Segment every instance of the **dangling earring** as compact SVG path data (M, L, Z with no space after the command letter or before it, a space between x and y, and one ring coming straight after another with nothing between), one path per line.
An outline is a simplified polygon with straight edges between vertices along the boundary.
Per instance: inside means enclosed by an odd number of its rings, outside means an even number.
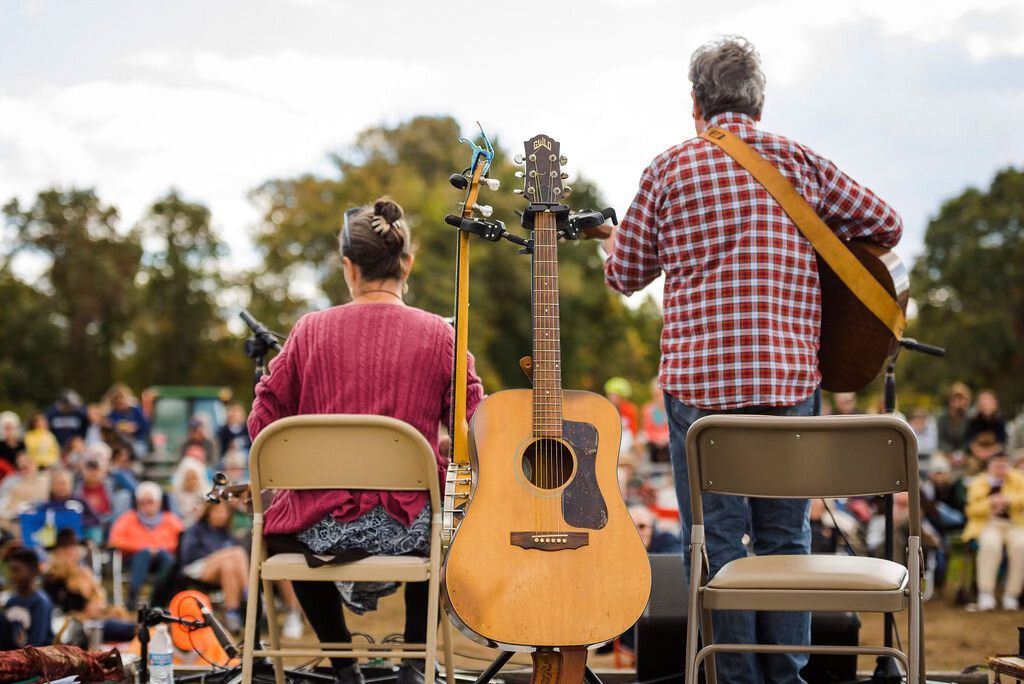
M407 281L403 281L401 291L403 295L408 293L409 289L409 286Z

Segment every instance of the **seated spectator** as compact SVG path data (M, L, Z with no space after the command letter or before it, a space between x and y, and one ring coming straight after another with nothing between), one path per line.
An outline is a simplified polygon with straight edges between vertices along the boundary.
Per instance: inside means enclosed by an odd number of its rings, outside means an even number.
M625 458L629 458L635 455L639 425L637 406L629 398L632 393L632 387L627 379L619 377L612 377L604 385L605 394L608 399L616 408L620 417L622 430L620 445L620 455Z
M965 473L969 476L974 476L986 471L988 460L994 455L1005 453L1002 445L998 442L994 433L987 431L983 431L975 436L969 443L968 454L964 466Z
M116 492L124 490L132 493L138 485L138 478L134 466L131 448L125 445L117 445L112 448L111 453L110 479Z
M990 444L997 444L1000 451L1006 448L1007 440L1006 421L1001 414L997 394L992 390L986 389L979 392L976 400L975 411L968 421L965 430L965 441L969 445L979 440L982 436L989 435L991 439Z
M114 488L107 471L107 460L106 456L110 450L95 446L88 451L83 464L80 481L76 489L76 496L88 504L103 524L113 519L115 513L121 513L127 508L125 504L115 510Z
M56 464L60 457L60 448L56 438L50 430L45 416L41 413L35 413L29 421L29 428L24 437L26 451L40 468L48 468Z
M181 461L172 478L172 492L174 508L181 517L185 526L190 526L196 523L203 513L206 502L206 496L212 487L212 483L209 478L204 464L193 458L185 457Z
M36 464L26 452L21 452L17 458L17 471L13 474L6 477L0 485L0 520L12 530L20 512L27 506L44 502L48 499L50 489L49 474L40 470Z
M129 556L131 575L127 606L131 611L135 607L139 593L151 572L155 575L155 583L161 583L173 567L180 534L183 528L181 521L174 513L161 510L163 492L155 482L143 481L135 491L136 507L119 516L110 530L109 545Z
M946 410L937 418L937 433L938 443L937 448L945 453L955 462L965 453L967 446L965 438L968 412L972 397L970 389L962 381L951 384L948 397Z
M226 614L226 626L230 632L239 632L242 626L241 600L248 583L248 561L246 551L232 536L230 527L231 511L226 503L207 503L203 508L197 522L185 530L181 538L180 563L184 574L191 579L218 586L223 589Z
M130 389L125 384L117 384L109 389L105 398L109 408L105 421L117 436L128 442L138 456L148 453L149 424Z
M16 467L16 458L18 454L25 451L25 445L21 435L21 422L16 413L6 411L0 414L0 429L2 429L2 440L0 440L0 459L7 461L12 467Z
M933 453L937 450L938 439L935 421L924 408L915 408L910 413L908 421L917 438L920 470L925 473L927 464Z
M60 529L57 535L55 546L50 549L49 567L43 576L42 586L54 605L62 610L64 614L79 620L100 620L103 624L103 638L105 642L125 642L135 638L136 624L123 608L113 608L108 604L105 590L90 568L83 565L84 548L72 529Z
M85 442L83 438L76 435L69 439L66 445L62 448L61 461L64 468L76 474L80 473L82 468L86 449Z
M670 532L658 530L655 517L648 507L639 505L631 505L628 510L648 553L653 554L681 553L683 549L681 539Z
M5 557L9 579L13 590L3 609L5 619L11 630L15 647L52 645L54 638L52 627L53 606L48 596L36 586L40 571L40 561L36 552L29 548L15 547L8 552Z
M50 474L50 487L49 504L63 506L72 500L82 507L82 525L86 535L91 539L98 542L102 541L102 526L103 522L97 513L88 502L74 493L74 482L72 474L68 471L63 469L53 469Z
M65 448L73 437L85 438L89 423L89 419L78 394L72 390L64 390L60 394L55 403L46 409L45 414L49 427L61 448Z
M943 534L961 529L965 522L964 510L966 505L966 491L962 478L953 477L950 461L942 453L936 453L929 461L928 478L921 483L923 510L935 528Z
M247 416L245 410L239 402L231 402L227 408L227 419L225 424L218 430L217 435L221 455L233 448L247 454L251 446L251 441L246 423Z
M196 415L189 420L188 427L189 431L182 447L182 457L190 457L206 466L212 467L216 464L218 457L217 447L210 438L204 416Z
M978 610L993 610L996 606L995 594L997 579L1005 547L1008 567L1002 602L1004 610L1017 610L1018 598L1024 588L1024 475L1011 469L1006 454L996 454L989 459L986 472L974 478L968 488L967 523L962 536L964 540L976 539L978 543L977 566Z
M103 435L105 426L107 425L106 412L104 408L101 404L96 403L87 405L86 412L88 420L88 425L84 439L87 446L103 442L105 441Z
M248 481L247 468L247 460L241 451L234 449L229 449L224 455L221 462L221 468L224 474L228 479L229 483L244 483Z
M832 415L853 415L861 413L857 405L857 395L853 392L843 392L833 394L833 404Z

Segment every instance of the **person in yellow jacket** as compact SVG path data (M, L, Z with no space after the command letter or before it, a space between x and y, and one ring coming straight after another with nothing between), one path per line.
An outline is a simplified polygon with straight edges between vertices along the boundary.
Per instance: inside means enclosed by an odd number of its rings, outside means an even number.
M995 591L997 578L1005 547L1008 559L1008 568L1001 607L1006 610L1018 610L1018 598L1024 588L1024 474L1011 469L1008 457L1002 452L989 458L986 470L975 477L968 487L968 500L966 508L967 522L962 536L964 540L978 539L977 565L978 610L993 610L996 606Z
M30 429L24 434L25 450L40 469L49 468L58 462L60 455L60 448L56 438L50 430L45 415L36 412L32 417L29 423Z

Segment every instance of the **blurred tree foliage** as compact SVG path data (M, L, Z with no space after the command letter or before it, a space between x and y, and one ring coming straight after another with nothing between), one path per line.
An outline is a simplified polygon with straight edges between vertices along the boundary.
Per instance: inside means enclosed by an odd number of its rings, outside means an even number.
M187 201L174 189L156 201L136 228L147 247L137 277L137 311L129 336L134 344L128 380L135 387L163 384L237 385L249 364L241 354L239 340L228 332L223 313L218 308L215 295L228 284L221 275L219 260L227 251L212 227L210 211L203 205Z
M23 208L15 198L3 207L7 227L14 230L14 251L27 250L43 256L48 265L34 295L25 294L40 301L35 315L50 322L48 340L41 340L9 334L6 346L27 359L34 358L28 367L38 379L49 377L90 397L98 396L107 389L115 374L115 363L131 321L135 277L142 253L138 232L120 233L116 227L118 216L115 208L103 205L92 190L51 190L40 192L32 206ZM38 387L30 391L54 395L56 387ZM4 330L13 331L12 323L3 320ZM43 345L34 349L26 345L33 343ZM19 307L11 307L12 316ZM55 368L56 376L49 375Z
M912 270L911 290L918 306L918 315L908 332L913 338L948 347L948 356L942 360L915 354L905 354L905 378L916 390L941 394L953 380L964 380L975 388L990 387L998 391L1004 411L1012 416L1024 403L1024 172L1010 168L997 173L988 190L969 189L945 203L927 228L924 253Z
M370 203L380 195L389 195L403 206L418 250L407 302L445 316L452 315L456 232L442 221L447 213L459 213L456 205L465 195L449 186L448 175L469 165L469 147L457 143L461 132L456 121L448 117L418 117L395 127L376 127L361 133L350 150L333 158L338 173L332 178L302 177L270 180L252 194L265 216L255 240L270 274L265 287L256 288L269 301L261 306L275 325L286 329L309 304L295 289L304 277L314 279L327 302L338 305L348 299L338 264L338 238L341 216L346 208ZM619 375L635 380L641 390L657 371L661 318L652 300L633 310L605 287L596 242L564 243L561 248L561 301L564 380L567 387L599 390L608 376ZM511 243L490 244L474 239L471 248L471 285L470 344L487 391L526 384L517 360L531 351L530 258L518 254ZM508 152L496 143L496 159L489 174L503 183L498 193L481 190L480 203L490 204L511 229L519 225L515 212L524 202L511 191L517 184L511 159L518 147ZM602 203L594 185L578 177L568 201L573 208L599 208Z

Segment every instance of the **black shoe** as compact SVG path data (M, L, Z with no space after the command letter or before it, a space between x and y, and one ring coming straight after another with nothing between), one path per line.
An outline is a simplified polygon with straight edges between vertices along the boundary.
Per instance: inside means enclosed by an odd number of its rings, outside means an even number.
M338 684L365 684L365 680L357 663L334 671L335 678Z
M419 660L403 659L397 677L396 684L423 684L424 680L423 667L424 661Z

